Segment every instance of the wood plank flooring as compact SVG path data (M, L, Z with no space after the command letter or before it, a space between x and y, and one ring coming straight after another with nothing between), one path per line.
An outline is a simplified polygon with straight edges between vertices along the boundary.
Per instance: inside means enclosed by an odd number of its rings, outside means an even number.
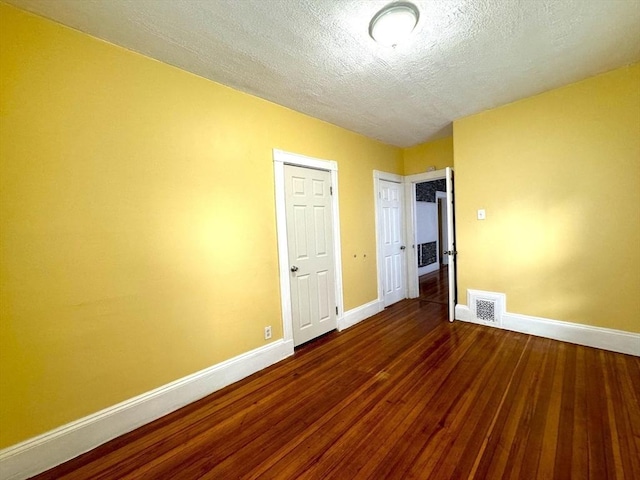
M448 303L448 266L444 266L433 272L423 275L419 277L419 282L420 300L424 302L432 302L444 304Z
M446 321L446 304L407 299L341 333L331 333L298 349L295 356L41 475L37 479L377 479L627 479L640 478L640 358L583 347L467 323Z

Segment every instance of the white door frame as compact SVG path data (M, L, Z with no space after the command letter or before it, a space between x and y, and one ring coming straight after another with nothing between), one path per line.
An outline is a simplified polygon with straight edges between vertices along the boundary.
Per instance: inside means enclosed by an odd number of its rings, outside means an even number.
M440 241L441 230L447 228L447 224L445 222L444 226L441 221L439 208L438 199L442 199L444 203L445 212L447 211L446 206L446 198L447 200L446 192L436 191L435 193L436 207L438 210L438 226L437 224L438 234L436 242L437 244L437 257L438 269L444 265L444 262L440 263L441 249L445 249L448 247L446 245L442 245Z
M398 183L401 185L404 184L406 177L396 174L375 170L373 171L374 187L374 204L375 220L377 272L378 296L378 303L383 304L384 300L383 283L383 260L382 249L380 244L381 240L379 231L380 225L379 218L379 200L378 193L380 190L380 180L383 180ZM408 262L406 253L408 249L405 249L405 256L404 260L405 268L405 285L408 287L406 283L407 266ZM404 244L407 244L406 239L411 237L406 237L406 198L405 200L405 221Z
M408 298L419 298L419 285L417 261L416 236L416 212L415 203L416 199L415 186L418 183L442 179L446 179L446 169L411 175L404 177L405 187L405 208L407 217L406 226L406 236L410 240L411 248L408 248L410 258L407 259L407 276Z
M280 285L283 332L284 341L293 341L293 323L291 299L288 244L287 237L286 212L285 181L284 168L285 164L321 170L330 171L331 179L332 195L331 199L334 252L334 263L336 300L338 311L336 318L339 327L343 314L343 291L342 284L341 251L338 191L338 167L337 162L309 157L276 149L273 149L275 196Z

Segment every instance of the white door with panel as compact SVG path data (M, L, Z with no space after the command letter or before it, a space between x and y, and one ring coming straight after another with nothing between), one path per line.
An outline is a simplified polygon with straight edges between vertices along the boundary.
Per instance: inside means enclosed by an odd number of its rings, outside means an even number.
M286 215L294 344L299 345L337 328L337 306L336 302L331 199L331 176L329 171L285 165L285 181Z
M455 236L455 220L454 187L454 173L452 168L446 167L446 201L447 241L445 254L448 259L449 312L449 321L453 322L455 318L455 306L457 302L456 265L456 258L457 254Z
M406 248L404 238L404 211L403 184L383 180L379 180L378 189L378 218L380 249L382 260L381 264L383 281L383 298L385 307L397 302L407 297L406 278Z

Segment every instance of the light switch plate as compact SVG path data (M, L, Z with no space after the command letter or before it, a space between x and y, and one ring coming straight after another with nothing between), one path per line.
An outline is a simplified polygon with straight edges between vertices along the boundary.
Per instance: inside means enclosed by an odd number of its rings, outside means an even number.
M480 209L478 210L477 211L477 219L480 220L484 220L486 217L485 209Z

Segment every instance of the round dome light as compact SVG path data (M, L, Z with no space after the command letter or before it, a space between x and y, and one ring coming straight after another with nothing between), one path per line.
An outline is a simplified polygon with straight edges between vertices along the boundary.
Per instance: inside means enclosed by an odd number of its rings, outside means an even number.
M386 6L374 15L370 23L369 30L369 34L374 40L382 45L394 47L408 38L414 29L418 22L419 16L419 12L416 6L408 2L395 2Z

